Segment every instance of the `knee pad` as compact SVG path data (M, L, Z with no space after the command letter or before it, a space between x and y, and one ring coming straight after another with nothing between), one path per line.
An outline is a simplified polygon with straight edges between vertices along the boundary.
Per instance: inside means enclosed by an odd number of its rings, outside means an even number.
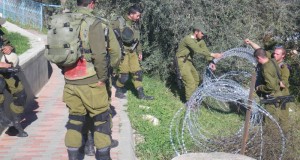
M97 115L94 118L94 122L105 122L102 124L93 126L96 127L93 129L97 132L103 133L104 134L111 135L111 120L109 111L107 109L107 111Z
M6 83L4 79L4 78L1 77L0 80L0 94L4 93L4 91L6 87Z
M85 116L73 115L69 115L69 120L66 125L66 128L69 129L75 130L81 133L82 131L83 125L85 121ZM81 124L74 124L70 122L72 120L82 122Z
M13 95L14 97L13 103L17 106L24 106L25 105L27 96L25 90L24 89L20 92L16 93Z
M134 73L134 80L138 81L142 81L142 76L143 72L141 70Z
M126 82L129 78L129 74L127 73L121 73L120 76L119 81L121 84L125 84Z

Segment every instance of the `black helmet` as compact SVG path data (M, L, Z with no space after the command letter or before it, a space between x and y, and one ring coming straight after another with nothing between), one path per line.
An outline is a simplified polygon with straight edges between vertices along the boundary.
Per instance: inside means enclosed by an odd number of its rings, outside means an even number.
M134 38L134 33L129 27L125 27L122 31L121 36L123 42L129 44L131 44L133 42Z

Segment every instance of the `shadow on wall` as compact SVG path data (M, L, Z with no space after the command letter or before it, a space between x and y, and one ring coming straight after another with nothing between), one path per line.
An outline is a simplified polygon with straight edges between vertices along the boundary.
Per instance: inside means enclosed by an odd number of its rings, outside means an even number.
M35 99L37 98L36 96L38 93L47 82L51 75L53 71L51 66L49 62L47 61L43 55L43 50L38 57L39 58L35 58L34 62L30 61L22 66L22 71L18 73L18 77L19 77L25 89L27 96L27 100L26 102L24 114L22 115L23 119L22 123L21 123L23 128L25 128L33 122L38 118L36 115L37 111L35 111L39 106ZM4 114L6 115L0 115L0 136L4 130L10 125L10 122L4 120L6 118L10 120L12 119L11 112L9 108L9 105L12 101L12 95L6 90L4 94L5 95L4 110ZM11 132L10 128L7 133L8 134L14 137L17 133L13 129Z

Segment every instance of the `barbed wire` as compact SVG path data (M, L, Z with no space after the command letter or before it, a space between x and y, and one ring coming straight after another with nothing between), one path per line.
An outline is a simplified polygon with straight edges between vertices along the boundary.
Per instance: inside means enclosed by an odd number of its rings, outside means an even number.
M242 110L245 112L252 103L249 134L249 139L247 143L247 151L246 155L258 159L262 159L266 148L266 144L273 143L278 146L279 150L277 155L278 159L282 159L285 149L285 138L282 130L279 124L273 116L257 103L258 99L254 99L250 104L248 99L249 95L249 87L251 76L251 71L254 71L257 62L253 56L253 50L248 48L235 48L224 52L222 58L214 61L216 64L233 58L237 61L244 58L251 68L241 68L237 71L223 71L220 75L216 75L207 68L203 75L203 83L198 87L184 107L180 108L174 116L171 122L170 129L170 140L176 155L184 154L190 152L212 152L219 151L233 153L235 154L240 153L244 129L245 117L243 112L233 112L233 110ZM277 137L278 141L271 142L265 138L263 118L268 118L276 127ZM227 126L226 130L219 131L214 129L214 125L218 126L217 121L226 122ZM226 115L235 115L233 119ZM207 120L212 118L212 123Z

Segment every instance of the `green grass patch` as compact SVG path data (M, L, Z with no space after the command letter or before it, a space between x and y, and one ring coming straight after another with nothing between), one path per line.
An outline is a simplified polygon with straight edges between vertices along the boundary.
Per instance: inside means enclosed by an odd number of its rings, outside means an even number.
M174 96L170 88L165 87L164 83L157 79L144 76L143 83L145 93L156 98L152 101L140 100L136 98L136 91L133 89L127 93L129 118L133 127L142 140L137 143L136 150L136 154L139 159L146 160L160 160L171 159L176 156L172 146L169 133L171 121L179 109L184 106L179 97ZM233 138L230 140L234 140L237 138L233 136L244 124L244 111L240 112L233 108L232 104L226 104L208 98L203 101L201 110L196 110L193 119L194 124L201 126L201 133L206 137L210 139L220 140L224 139ZM285 153L285 157L294 157L299 152L289 148L299 148L300 136L299 109L298 112L294 112L290 115L293 120L291 123L293 130L287 146L287 152ZM185 145L189 152L206 152L205 148L200 148L194 145L194 143L186 128L185 131ZM158 126L154 126L151 122L143 119L143 115L151 115L159 119L160 122ZM178 125L181 129L184 112L182 112L181 116L177 117L175 125ZM139 106L147 106L149 109L140 108ZM178 141L174 141L175 145L177 145ZM226 143L224 143L224 144L226 148ZM299 105L297 108L300 109Z
M9 32L5 29L3 30L6 36L10 41L11 43L15 48L15 53L19 55L23 53L29 49L30 49L31 45L30 47L29 39L26 37L25 37L18 33L14 32Z

